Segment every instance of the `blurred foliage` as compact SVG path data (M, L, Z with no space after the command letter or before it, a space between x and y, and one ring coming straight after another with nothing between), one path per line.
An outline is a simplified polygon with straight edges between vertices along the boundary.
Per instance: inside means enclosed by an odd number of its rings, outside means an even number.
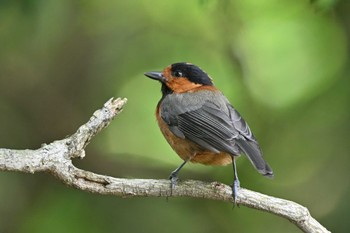
M350 2L346 0L246 1L214 0L180 1L123 1L89 0L81 1L27 0L7 1L1 0L0 8L0 146L4 148L37 148L43 143L62 138L71 133L111 96L127 97L129 101L124 111L108 128L92 141L84 161L74 161L81 168L120 177L155 178L166 178L181 162L162 137L156 124L154 116L155 105L160 98L160 85L142 76L145 71L160 70L172 62L187 61L199 65L213 77L215 83L227 96L248 122L259 140L268 161L277 175L272 181L261 177L244 157L239 160L238 169L242 186L271 195L296 201L308 207L314 217L333 232L347 232L350 228L349 179L350 85L349 74ZM47 174L28 175L2 172L0 176L0 232L163 232L298 232L297 228L284 219L247 208L234 209L226 203L185 198L164 200L155 198L125 199L88 194L65 187ZM208 167L200 165L187 165L181 173L182 179L197 179L232 183L232 167Z

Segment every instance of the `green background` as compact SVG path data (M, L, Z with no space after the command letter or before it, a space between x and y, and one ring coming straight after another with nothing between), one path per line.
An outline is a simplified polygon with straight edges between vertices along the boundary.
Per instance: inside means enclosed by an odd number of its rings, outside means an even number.
M162 137L154 117L155 106L161 95L159 84L142 75L147 71L160 70L171 63L185 61L198 65L211 75L217 87L221 89L248 122L260 143L266 159L274 170L275 177L272 181L259 175L244 156L237 161L241 186L270 195L291 200L306 206L314 217L330 230L337 232L347 232L350 228L349 180L350 85L349 74L350 1L330 0L309 1L305 0L237 0L152 1L140 0L129 1L91 0L78 1L60 0L1 0L0 8L0 148L35 149L41 145L71 134L111 97L127 97L129 101L122 114L88 146L86 159L73 161L80 168L116 177L165 179L181 162ZM227 203L207 200L184 198L144 198L124 199L87 193L67 187L48 174L27 174L0 172L0 232L30 233L51 232L243 232L299 232L298 228L286 220L273 215L244 207L234 209ZM188 164L180 174L180 178L232 183L232 166L218 167Z

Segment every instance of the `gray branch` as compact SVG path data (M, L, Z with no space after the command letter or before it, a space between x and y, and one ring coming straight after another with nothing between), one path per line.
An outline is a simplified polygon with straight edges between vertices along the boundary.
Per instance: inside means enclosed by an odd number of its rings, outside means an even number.
M122 110L127 101L126 99L116 99L112 98L105 103L102 109L97 110L86 124L82 125L74 134L64 139L47 144L36 150L22 150L0 149L0 171L13 171L30 173L41 172L49 172L64 183L81 190L99 194L109 195L113 195L121 197L170 197L184 197L203 198L228 202L232 202L232 191L231 187L217 182L210 183L191 180L179 182L175 189L170 194L170 182L166 180L140 179L128 179L116 178L97 174L77 168L72 164L72 158L82 158L86 155L84 150L91 138L108 125ZM273 197L242 188L240 188L238 194L237 203L241 205L268 212L286 218L297 226L304 232L330 232L313 218L309 213L308 209L296 203L291 201Z

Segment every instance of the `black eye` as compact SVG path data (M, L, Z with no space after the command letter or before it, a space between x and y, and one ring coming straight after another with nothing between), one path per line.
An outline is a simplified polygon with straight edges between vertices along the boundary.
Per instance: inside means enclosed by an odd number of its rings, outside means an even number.
M183 76L182 72L178 71L174 71L173 74L173 76L178 77L183 77Z

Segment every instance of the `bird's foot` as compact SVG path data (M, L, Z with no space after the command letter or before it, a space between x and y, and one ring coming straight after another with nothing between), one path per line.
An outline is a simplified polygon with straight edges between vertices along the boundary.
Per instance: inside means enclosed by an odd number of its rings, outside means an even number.
M233 203L233 207L237 206L238 208L239 206L239 204L237 204L237 200L238 190L240 187L240 183L238 179L235 179L232 185L232 193Z
M171 187L170 185L171 189L174 189L177 184L178 178L177 173L173 172L172 172L170 176L169 177L169 178L171 182Z
M177 173L176 172L172 172L169 177L170 181L171 181L170 185L171 195L172 197L173 190L175 187L177 183L178 179Z

